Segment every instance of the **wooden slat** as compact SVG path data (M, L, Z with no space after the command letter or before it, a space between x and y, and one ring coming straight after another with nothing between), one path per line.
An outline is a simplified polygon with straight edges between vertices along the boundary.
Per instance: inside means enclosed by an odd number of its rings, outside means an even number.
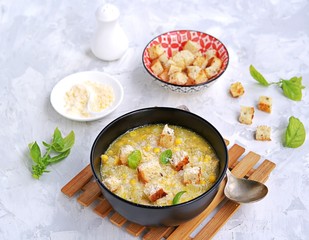
M163 237L166 239L168 238L175 229L177 227L170 227L168 231L167 231Z
M116 212L111 216L110 221L117 226L120 227L127 221L123 216Z
M229 160L228 161L228 166L230 167L234 166L233 165L240 157L245 151L245 149L237 144L234 144L228 151Z
M86 191L85 191L78 197L77 201L84 206L88 206L101 195L101 190L97 183L95 182L91 182Z
M241 205L232 201L228 200L224 205L215 215L200 231L194 238L194 240L198 240L211 239L233 215L238 209ZM265 160L256 170L250 177L249 179L251 179L257 181L264 182L267 177L275 167L275 164L267 160Z
M143 236L143 240L161 240L165 235L172 227L153 227Z
M93 176L90 165L88 165L79 173L71 180L61 189L62 192L69 197L71 197L83 187L86 183L90 181L90 180Z
M112 207L106 199L102 199L104 200L101 200L99 204L95 207L93 211L97 214L103 218L106 217L113 208Z
M232 173L237 177L244 177L253 167L259 160L260 159L260 155L250 151L249 153L245 155L243 159L232 169Z
M184 223L177 227L173 233L166 239L170 240L175 240L184 239L190 236L190 235L199 224L218 206L225 197L224 194L224 187L226 183L226 179L224 179L219 186L218 192L217 193L215 197L208 207L199 215L193 219L189 220L189 221ZM245 152L244 148L236 144L234 144L229 150L229 164L232 164L237 161L238 158Z
M131 223L126 227L126 231L132 235L134 236L138 236L147 228L144 226L142 226L138 224L132 223Z

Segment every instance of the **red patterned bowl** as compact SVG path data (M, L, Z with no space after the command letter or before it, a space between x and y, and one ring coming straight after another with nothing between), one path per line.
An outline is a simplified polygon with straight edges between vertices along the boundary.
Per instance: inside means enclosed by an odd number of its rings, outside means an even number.
M220 41L214 37L206 33L190 30L178 30L169 32L160 35L151 40L144 49L142 58L144 67L147 71L154 79L158 81L160 85L171 90L179 92L196 92L207 87L222 75L225 71L228 65L229 61L229 55L227 50L224 44ZM170 58L173 52L183 50L184 44L189 40L200 43L202 53L209 49L213 49L217 51L217 56L222 62L221 68L218 73L207 81L199 84L191 85L179 85L164 81L155 75L151 69L151 60L148 53L148 49L153 46L160 43Z

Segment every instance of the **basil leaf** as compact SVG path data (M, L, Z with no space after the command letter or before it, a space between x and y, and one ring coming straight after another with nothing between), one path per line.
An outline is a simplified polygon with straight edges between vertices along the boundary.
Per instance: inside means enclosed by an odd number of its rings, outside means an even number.
M296 148L301 146L304 142L306 137L306 132L303 124L299 119L292 116L289 119L289 123L285 133L285 146L292 148Z
M173 205L174 205L178 204L181 197L186 191L181 191L177 193L173 199L173 203L172 201Z
M65 152L70 149L71 149L74 144L75 140L75 135L73 131L71 131L63 140L63 148L61 152Z
M57 155L47 159L47 162L50 163L55 163L60 161L66 158L70 153L70 149L68 149L68 150Z
M160 155L160 162L163 164L167 164L171 158L172 156L172 151L170 149L163 151Z
M37 142L36 142L29 144L30 156L35 163L39 163L41 159L41 151L39 145L38 146Z
M302 90L304 87L301 82L302 80L302 78L300 78L294 77L289 80L281 80L281 87L283 90L284 95L290 99L296 101L300 101L302 98Z
M259 72L251 65L250 64L249 70L252 77L257 81L264 86L268 86L270 85L267 80L263 77L263 75Z
M136 169L141 160L142 156L141 158L141 152L139 150L135 150L131 152L128 156L128 166L133 169Z

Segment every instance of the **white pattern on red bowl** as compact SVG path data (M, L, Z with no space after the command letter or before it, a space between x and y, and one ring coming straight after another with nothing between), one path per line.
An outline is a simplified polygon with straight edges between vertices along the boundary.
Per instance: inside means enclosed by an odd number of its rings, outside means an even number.
M156 37L148 43L143 52L143 64L146 69L150 75L154 77L154 79L159 81L160 85L171 90L181 92L195 92L207 87L215 80L219 78L227 68L229 61L229 55L227 50L223 43L216 38L206 33L201 32L192 30L176 30L178 31L173 31L162 34ZM173 52L178 51L182 51L183 47L188 40L191 40L200 44L202 53L209 49L213 49L217 51L217 56L222 60L222 65L220 70L217 75L216 75L207 81L199 84L191 85L180 85L174 84L164 81L155 75L152 71L150 67L151 63L147 49L152 46L160 43L165 50L169 57L171 57Z

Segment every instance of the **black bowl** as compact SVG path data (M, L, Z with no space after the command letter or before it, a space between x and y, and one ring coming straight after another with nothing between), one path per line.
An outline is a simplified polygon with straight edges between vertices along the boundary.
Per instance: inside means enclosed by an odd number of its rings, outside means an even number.
M93 174L99 185L104 196L116 211L128 220L141 225L148 226L176 226L193 218L202 212L211 202L217 193L219 185L224 178L228 163L228 155L226 146L223 138L213 125L204 119L190 112L174 108L156 107L137 110L126 114L118 118L106 126L99 134L93 144L90 158ZM196 198L187 202L176 205L157 207L159 206L149 206L134 203L121 198L109 190L102 182L100 172L101 161L100 157L114 140L127 131L137 127L149 124L159 124L157 123L176 125L189 129L197 133L206 139L214 149L220 162L220 170L218 179L209 190Z

